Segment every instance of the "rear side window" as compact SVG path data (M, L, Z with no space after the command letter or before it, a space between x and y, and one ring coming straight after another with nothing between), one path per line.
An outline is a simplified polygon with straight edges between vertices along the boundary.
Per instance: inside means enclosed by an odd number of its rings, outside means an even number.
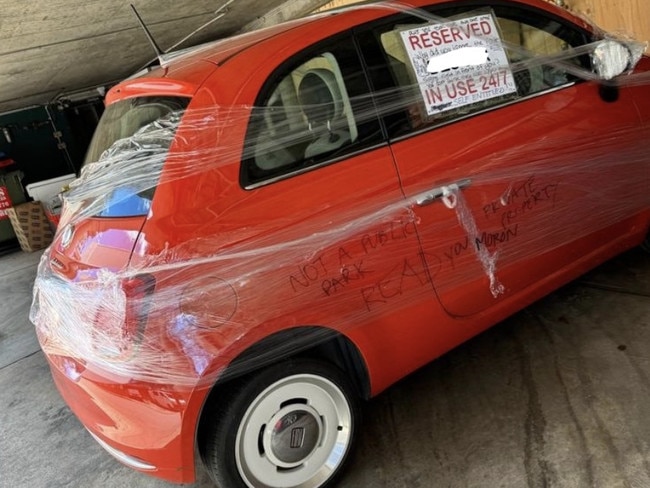
M271 76L262 90L249 127L242 169L242 185L246 187L284 177L333 161L381 141L382 137L377 116L370 101L368 84L352 39L347 37L345 39L311 47L304 54L292 57L293 61L280 67Z

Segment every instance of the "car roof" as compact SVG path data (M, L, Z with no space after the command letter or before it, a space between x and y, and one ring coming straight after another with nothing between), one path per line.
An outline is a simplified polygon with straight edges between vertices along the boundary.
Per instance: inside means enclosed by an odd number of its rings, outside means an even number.
M450 7L477 4L518 4L533 7L552 12L583 27L589 27L583 20L572 15L566 10L555 5L548 0L424 0L384 1L369 0L341 7L321 13L286 22L260 30L238 35L196 48L192 54L217 65L221 65L231 58L241 53L250 47L282 34L290 30L337 16L341 17L341 21L347 16L368 17L361 12L371 11L375 13L372 17L376 19L410 9L436 5L443 7Z
M184 50L164 55L162 66L148 72L142 76L124 81L109 91L105 101L107 105L121 99L146 94L162 95L166 94L192 96L206 79L219 67L255 46L259 46L292 30L306 27L311 30L314 23L326 22L334 17L343 24L354 24L356 20L360 22L369 21L410 9L436 5L447 7L497 4L501 5L509 3L532 7L551 12L584 28L591 28L584 20L576 17L567 11L545 0L408 0L408 2L384 1L378 2L374 1L364 2L286 22L262 29L219 40Z

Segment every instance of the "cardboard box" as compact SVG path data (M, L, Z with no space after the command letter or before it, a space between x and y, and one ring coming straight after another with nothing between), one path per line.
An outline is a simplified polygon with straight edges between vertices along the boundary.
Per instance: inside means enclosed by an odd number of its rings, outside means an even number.
M53 234L48 220L46 216L41 202L36 201L22 204L13 207L6 210L21 247L22 251L31 252L46 248L52 242Z

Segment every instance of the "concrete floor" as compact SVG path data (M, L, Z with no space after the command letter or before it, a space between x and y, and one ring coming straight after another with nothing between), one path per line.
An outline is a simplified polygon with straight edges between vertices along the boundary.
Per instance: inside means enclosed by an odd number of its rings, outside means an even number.
M650 256L634 249L544 299L405 379L364 407L366 420L354 460L340 483L340 488L519 487L650 487ZM173 486L135 472L118 464L91 439L58 396L27 317L38 254L17 253L0 257L0 487L97 487L108 488ZM203 472L194 487L211 486Z

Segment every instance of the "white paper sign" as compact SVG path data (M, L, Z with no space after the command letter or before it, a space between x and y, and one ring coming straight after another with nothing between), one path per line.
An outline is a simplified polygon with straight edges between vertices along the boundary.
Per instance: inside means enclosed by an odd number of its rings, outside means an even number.
M443 23L426 25L400 32L405 48L417 78L428 115L433 115L456 108L516 92L517 88L493 17L489 14L485 14Z

